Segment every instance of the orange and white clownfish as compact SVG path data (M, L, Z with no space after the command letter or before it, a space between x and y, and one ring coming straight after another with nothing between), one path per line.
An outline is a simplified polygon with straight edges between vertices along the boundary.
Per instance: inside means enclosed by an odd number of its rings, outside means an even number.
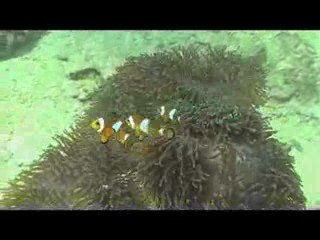
M143 130L141 130L140 126L143 121L143 125L145 125L146 122L151 121L144 118L145 117L136 114L132 114L125 120L127 125L135 132L135 136L142 140L143 137L146 133L145 134Z
M181 117L176 114L177 110L175 108L170 110L171 111L167 112L165 106L161 106L159 110L161 118L166 122L176 123L180 123L181 121Z
M174 135L174 130L171 128L163 126L165 125L159 120L152 120L148 118L143 118L142 116L136 115L130 115L126 120L127 125L132 129L134 130L136 137L138 137L140 141L141 140L148 136L149 137L153 137L153 138L161 136L165 136L171 139Z
M104 119L100 117L95 120L91 123L91 127L97 130L98 133L100 133L101 137L100 139L102 143L107 143L114 135L116 138L116 140L123 144L125 144L130 136L129 129L125 126L125 122L122 120L112 120L107 122L106 123Z

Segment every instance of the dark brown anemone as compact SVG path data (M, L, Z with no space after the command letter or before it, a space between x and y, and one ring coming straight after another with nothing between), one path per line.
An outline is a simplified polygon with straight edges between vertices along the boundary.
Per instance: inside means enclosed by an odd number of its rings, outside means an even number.
M271 138L272 133L267 122L255 108L265 102L264 88L265 74L262 68L264 57L264 50L255 56L245 57L221 47L212 49L210 46L198 44L157 53L129 58L106 83L96 97L96 103L78 123L76 128L69 133L57 138L59 145L55 147L49 147L40 159L15 179L5 194L1 204L8 207L13 206L17 208L83 208L87 209L144 208L152 207L185 209L189 208L238 209L300 209L305 207L305 199L300 188L300 180L293 167L293 158L288 155L288 150L277 141ZM90 122L98 116L109 117L113 115L124 116L132 112L154 117L157 113L156 108L163 105L168 108L175 107L181 115L182 123L176 127L176 134L173 140L148 143L149 151L142 155L122 149L118 144L111 142L107 145L100 144L98 135L90 128Z

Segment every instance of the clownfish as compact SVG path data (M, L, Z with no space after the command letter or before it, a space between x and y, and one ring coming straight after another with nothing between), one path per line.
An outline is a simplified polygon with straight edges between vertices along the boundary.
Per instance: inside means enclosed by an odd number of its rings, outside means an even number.
M174 130L171 128L165 127L160 120L152 120L148 118L143 118L142 116L136 115L130 115L126 120L127 125L135 132L135 136L139 138L139 140L143 140L146 137L154 137L152 138L163 136L170 138L174 137Z
M134 115L130 115L126 120L127 125L135 132L135 136L139 138L141 141L147 134L148 136L148 127L151 119L145 118L139 115L133 114Z
M175 108L170 110L171 111L167 112L165 106L161 106L159 110L160 114L160 117L166 122L176 123L180 123L181 121L181 117L176 115L177 110Z
M125 144L128 140L130 136L129 129L124 125L126 125L124 121L120 119L121 120L117 120L105 122L103 118L100 117L95 120L91 123L91 127L97 130L98 133L100 133L101 137L100 139L102 143L107 143L114 135L116 139L116 140L123 144Z
M102 143L107 143L113 136L119 142L125 145L125 147L131 146L133 144L138 141L142 141L147 137L155 138L162 137L169 139L173 138L175 136L175 132L173 127L176 123L180 123L180 116L176 116L176 109L172 109L167 114L165 107L161 105L160 110L160 118L152 119L141 116L142 115L133 114L124 120L122 119L112 119L106 122L102 117L98 118L91 123L91 127L95 129L100 135L100 139Z

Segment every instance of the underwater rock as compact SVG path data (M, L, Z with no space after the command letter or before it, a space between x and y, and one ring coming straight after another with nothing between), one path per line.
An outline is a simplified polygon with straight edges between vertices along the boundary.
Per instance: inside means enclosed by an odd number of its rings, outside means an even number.
M41 31L19 30L14 30L10 31L8 30L6 31L0 31L0 60L3 60L22 55L26 52L31 50L35 45L40 38L47 32L45 31Z
M87 68L83 69L70 73L68 76L70 80L81 80L91 78L101 78L101 72L95 68Z
M124 64L117 68L117 72L108 79L94 97L94 103L83 118L77 120L76 127L60 136L55 137L58 146L49 146L40 158L18 176L4 193L0 205L11 209L151 209L304 209L306 200L301 189L300 179L294 169L294 160L288 153L288 149L278 141L270 137L273 133L266 120L255 107L265 103L265 73L262 68L261 56L244 57L235 52L227 51L225 47L213 48L204 44L176 48L152 54L128 58ZM90 127L90 123L98 117L127 116L132 113L138 113L148 117L154 117L158 106L163 105L169 108L176 107L181 116L181 122L173 139L156 144L145 154L141 155L125 150L116 141L111 141L107 144L100 144L99 135Z
M296 94L296 90L295 89L285 88L287 89L282 89L278 87L273 87L270 92L270 95L269 95L271 99L280 103L282 103L290 101Z
M103 79L101 72L97 69L92 67L88 67L83 69L72 72L67 75L67 78L73 81L77 81L76 87L78 90L77 92L72 94L72 98L78 99L81 102L85 102L91 100L95 93L99 88Z

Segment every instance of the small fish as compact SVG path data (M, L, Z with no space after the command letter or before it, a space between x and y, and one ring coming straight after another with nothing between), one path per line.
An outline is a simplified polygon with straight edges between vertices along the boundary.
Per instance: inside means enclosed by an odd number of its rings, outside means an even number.
M136 115L132 115L127 118L127 123L135 132L136 138L137 136L141 142L145 137L150 137L154 138L162 136L167 136L165 137L171 138L175 136L173 128L167 127L162 120L163 119L154 119L144 118L141 116Z
M123 144L125 144L129 138L130 136L130 132L129 134L128 128L123 120L116 120L105 122L103 118L100 117L95 120L91 123L91 127L97 130L97 132L101 134L101 142L103 143L107 143L113 136L117 139L116 140Z
M104 119L100 117L101 118L98 118L91 123L91 127L94 129L96 129L98 133L101 133L103 130L105 126L105 124Z
M137 114L131 114L128 118L124 120L119 118L115 118L106 122L102 117L98 118L91 123L91 127L95 129L100 134L102 143L107 143L113 136L119 142L127 146L132 146L135 142L144 140L146 137L153 138L164 137L170 139L175 136L175 131L173 125L180 122L180 116L176 116L176 109L171 110L167 114L164 106L161 106L160 111L160 118L153 119L147 118Z
M169 139L173 138L175 136L175 132L173 128L169 126L167 125L169 124L165 124L159 119L155 119L150 122L148 126L148 135L154 138L159 137L163 137L163 136Z
M136 114L131 114L126 120L126 124L135 132L135 136L142 140L144 137L144 136L148 134L148 127L150 120L141 116ZM142 125L142 130L141 127L141 123Z
M160 115L162 119L166 122L180 123L181 121L181 117L176 115L177 110L175 108L170 110L171 111L167 112L165 106L161 106L160 109Z

